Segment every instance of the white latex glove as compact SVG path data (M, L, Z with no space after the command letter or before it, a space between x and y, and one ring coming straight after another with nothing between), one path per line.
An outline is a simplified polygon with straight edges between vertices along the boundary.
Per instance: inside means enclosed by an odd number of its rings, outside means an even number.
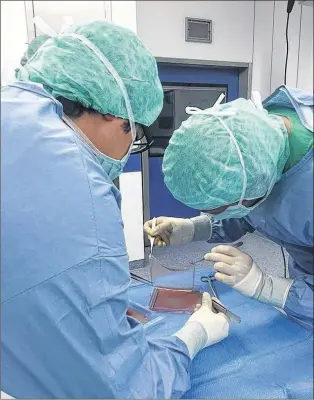
M289 279L273 277L261 271L250 256L237 248L227 245L220 245L210 250L212 251L204 256L205 260L215 262L214 267L216 271L215 278L219 281L229 285L245 296L254 298L262 302L271 304L278 307L283 308L285 304L288 293L293 281Z
M210 296L208 293L204 293L202 299L202 305L197 306L197 311L195 311L182 328L175 335L185 343L189 351L191 359L202 349L219 342L228 336L230 321L226 315L222 313L216 313L212 308L212 301Z
M148 235L150 237L154 237L154 244L159 246L174 245L190 243L193 239L194 235L194 226L193 222L189 219L166 217L157 217L156 220L156 225L155 229L152 229L152 220L147 221L144 225L144 230Z
M144 226L144 231L148 234L149 238L154 237L154 244L160 246L173 245L186 244L195 241L205 241L210 239L212 232L212 223L210 218L206 215L202 215L191 219L167 217L160 217L156 218L156 225L155 229L152 229L152 220L147 221Z

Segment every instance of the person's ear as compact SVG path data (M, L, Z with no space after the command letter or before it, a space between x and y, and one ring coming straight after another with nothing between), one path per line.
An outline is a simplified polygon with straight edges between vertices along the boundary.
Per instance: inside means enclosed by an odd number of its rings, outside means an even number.
M109 122L114 120L115 118L115 117L109 114L105 114L103 115L103 119L104 119Z

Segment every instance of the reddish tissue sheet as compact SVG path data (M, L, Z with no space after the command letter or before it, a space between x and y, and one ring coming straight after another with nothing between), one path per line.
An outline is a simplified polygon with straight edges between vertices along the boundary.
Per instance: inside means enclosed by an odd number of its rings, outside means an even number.
M162 288L155 288L151 298L150 305L150 309L154 311L165 312L192 313L196 305L201 303L202 293L196 291Z
M132 317L136 319L137 320L142 323L147 323L148 321L148 317L143 314L139 312L129 308L126 313L127 315Z

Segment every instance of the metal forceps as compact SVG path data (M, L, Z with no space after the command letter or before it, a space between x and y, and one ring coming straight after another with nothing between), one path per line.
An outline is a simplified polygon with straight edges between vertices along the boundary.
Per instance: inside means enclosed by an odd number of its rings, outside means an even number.
M242 322L241 321L240 317L239 317L233 313L224 306L218 302L213 299L212 298L212 303L213 307L217 312L221 312L223 313L232 320L238 323ZM218 296L214 287L213 280L215 280L214 276L202 276L201 278L201 282L207 282L209 286L214 297L218 298Z
M202 276L201 278L201 282L206 283L208 283L209 286L213 296L214 297L218 299L220 299L219 298L216 291L214 287L213 280L216 279L212 276Z

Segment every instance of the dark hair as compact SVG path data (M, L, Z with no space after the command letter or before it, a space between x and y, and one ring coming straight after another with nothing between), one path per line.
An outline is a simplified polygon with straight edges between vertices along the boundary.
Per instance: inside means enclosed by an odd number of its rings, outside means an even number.
M85 107L81 104L71 100L67 99L62 96L57 96L56 99L62 104L63 108L63 113L70 118L80 117L86 112L90 114L103 114L93 109ZM147 141L142 144L136 144L135 149L131 150L133 154L139 154L147 150L151 146L152 142L151 137L148 131L145 131L143 126L136 124L136 137L135 141L142 141L144 136ZM128 134L131 130L131 126L129 120L124 120L122 126L124 132Z
M81 104L65 98L61 96L56 97L56 98L62 105L64 114L69 117L80 117L86 112L90 114L100 114L99 112L94 110L90 108L87 108L82 105ZM131 129L131 127L129 121L124 121L123 124L123 128L124 132L129 133Z
M86 112L90 114L99 114L99 112L94 110L90 108L87 108L82 105L81 104L65 98L61 96L56 97L56 98L62 105L64 114L68 116L69 117L80 117Z

